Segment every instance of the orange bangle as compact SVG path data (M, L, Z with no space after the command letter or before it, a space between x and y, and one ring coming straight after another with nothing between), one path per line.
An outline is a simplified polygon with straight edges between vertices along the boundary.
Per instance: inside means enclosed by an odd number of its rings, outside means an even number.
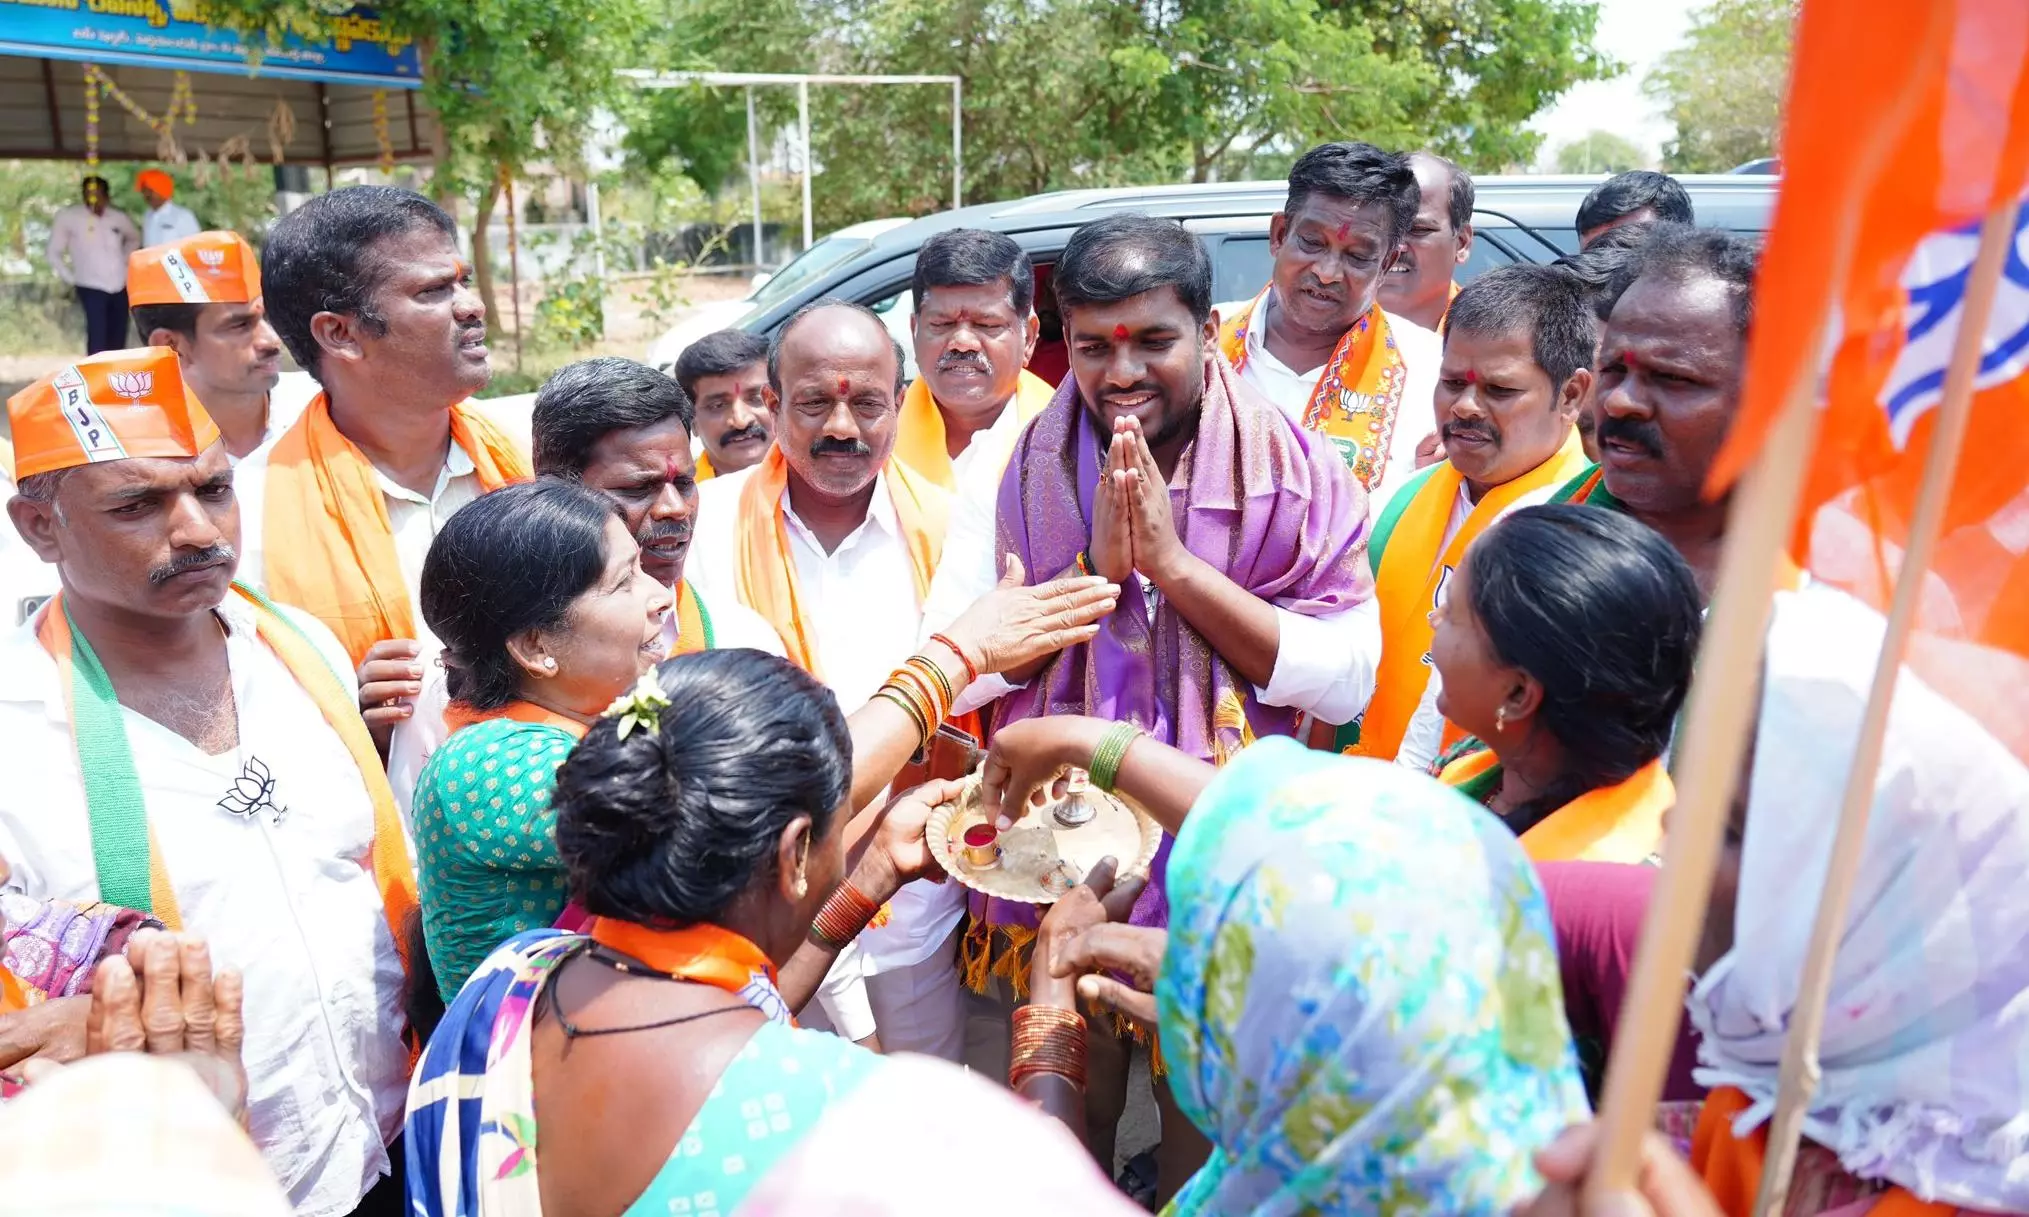
M841 950L854 939L879 912L880 907L847 880L839 885L820 910L809 930L809 937L820 945Z

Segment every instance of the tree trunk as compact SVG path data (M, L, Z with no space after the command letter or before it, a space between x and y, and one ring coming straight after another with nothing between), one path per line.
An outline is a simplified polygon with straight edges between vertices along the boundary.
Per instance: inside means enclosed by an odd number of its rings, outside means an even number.
M501 316L497 308L493 271L487 235L495 207L500 197L500 189L497 179L486 186L478 204L471 238L473 269L475 283L493 330L500 332Z

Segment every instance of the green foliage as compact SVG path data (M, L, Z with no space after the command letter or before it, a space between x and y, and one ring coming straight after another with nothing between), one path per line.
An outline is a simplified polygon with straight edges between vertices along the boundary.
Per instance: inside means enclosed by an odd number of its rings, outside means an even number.
M1677 172L1718 172L1775 153L1799 0L1717 0L1693 13L1685 43L1666 54L1644 82L1644 91L1664 104L1669 118L1677 125L1677 138L1665 147L1665 166Z
M543 298L537 305L535 323L535 341L547 345L560 345L574 350L588 347L603 337L605 328L603 306L606 284L595 276L566 278L546 284Z
M1016 197L1053 189L1280 174L1304 147L1327 138L1360 138L1390 146L1431 146L1485 172L1530 158L1540 139L1522 124L1571 83L1608 76L1618 68L1591 49L1595 0L915 0L669 0L669 22L658 65L683 70L962 75L964 79L964 195L967 201ZM951 204L950 90L929 86L811 87L811 113L818 171L813 191L820 230L881 216L922 214ZM638 168L677 166L710 195L737 181L747 156L744 99L739 89L661 92L634 111L628 149ZM795 122L793 89L760 88L764 139Z
M1595 130L1580 139L1568 142L1557 148L1555 155L1556 172L1571 174L1616 173L1643 167L1647 161L1642 149L1631 140L1611 132Z

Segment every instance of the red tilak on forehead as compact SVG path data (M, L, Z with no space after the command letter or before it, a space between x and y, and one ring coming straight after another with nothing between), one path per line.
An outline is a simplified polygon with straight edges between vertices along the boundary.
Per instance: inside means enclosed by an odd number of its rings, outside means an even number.
M1637 370L1639 365L1636 356L1631 352L1623 352L1621 358L1629 374L1634 374Z
M849 378L841 376L838 381L838 392L840 396L849 396L850 388Z
M1115 341L1126 341L1130 336L1130 332L1124 324L1116 324L1113 330L1113 337Z
M1347 238L1350 232L1350 221L1340 223L1336 231L1336 236L1338 240L1343 241Z
M677 482L681 474L679 462L673 457L666 457L664 462L665 480L670 483Z
M1466 383L1471 384L1477 383L1479 379L1476 372L1472 370L1468 370L1463 373L1463 378Z

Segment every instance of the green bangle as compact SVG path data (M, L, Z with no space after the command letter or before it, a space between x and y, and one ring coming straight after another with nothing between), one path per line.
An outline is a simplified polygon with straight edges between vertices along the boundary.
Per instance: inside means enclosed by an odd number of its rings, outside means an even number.
M1087 769L1091 782L1103 791L1112 792L1122 763L1129 748L1141 732L1132 724L1121 722L1109 727L1094 750Z

